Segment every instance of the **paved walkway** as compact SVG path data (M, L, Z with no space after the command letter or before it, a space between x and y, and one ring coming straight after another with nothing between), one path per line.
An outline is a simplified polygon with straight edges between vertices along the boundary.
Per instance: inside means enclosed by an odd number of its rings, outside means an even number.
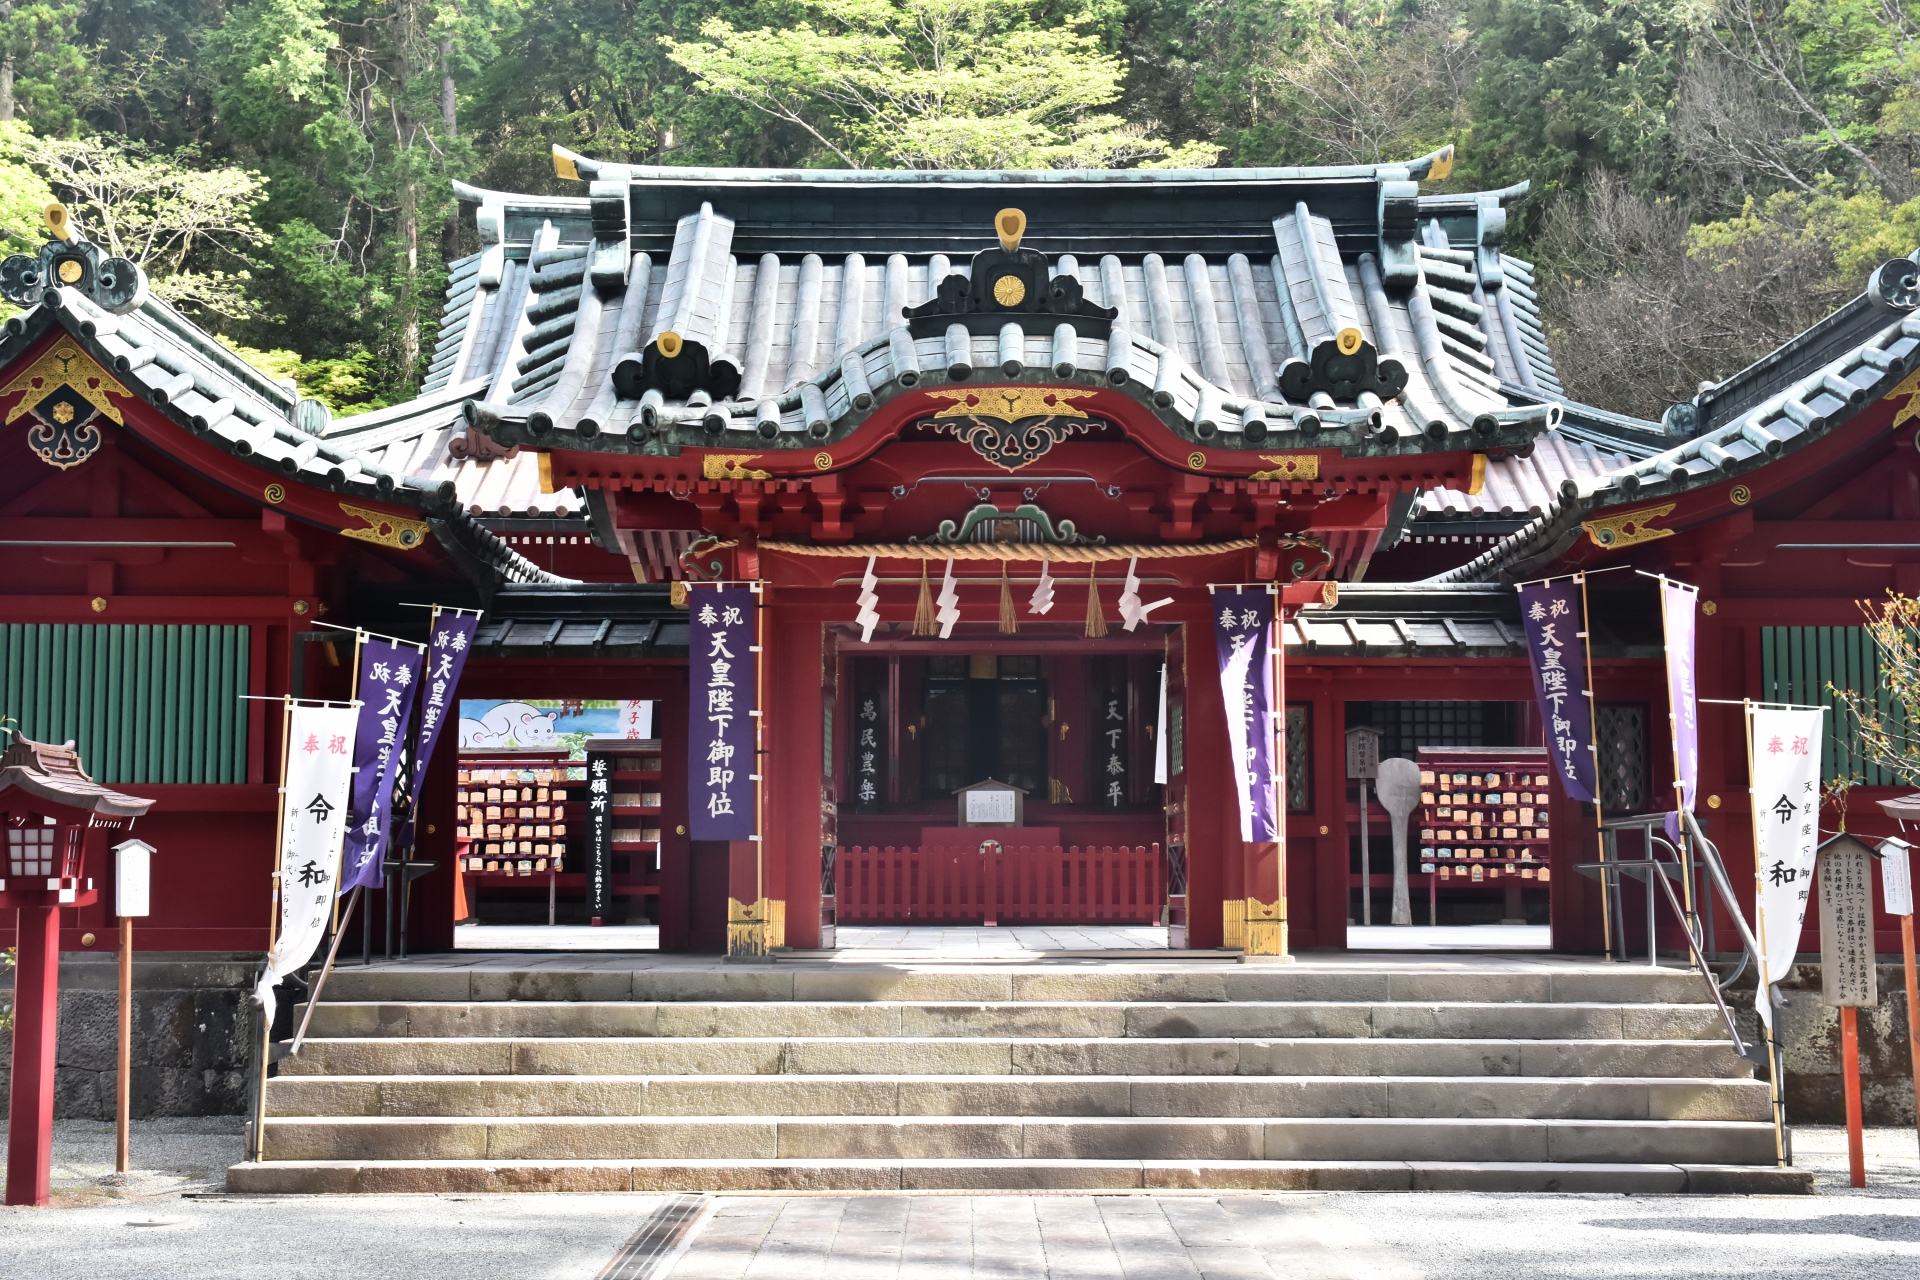
M1569 1280L1910 1280L1920 1273L1920 1161L1912 1128L1868 1131L1869 1188L1856 1192L1845 1184L1844 1133L1834 1128L1799 1128L1794 1146L1801 1164L1817 1171L1815 1197L1739 1197L1421 1194L906 1196L731 1196L707 1198L684 1253L641 1268L609 1270L665 1201L649 1195L234 1196L217 1193L220 1169L240 1156L242 1119L136 1122L133 1146L138 1175L115 1186L112 1125L77 1120L56 1124L55 1209L0 1209L0 1275L28 1280L258 1280L344 1276L363 1280L1002 1280L1515 1280L1549 1276Z

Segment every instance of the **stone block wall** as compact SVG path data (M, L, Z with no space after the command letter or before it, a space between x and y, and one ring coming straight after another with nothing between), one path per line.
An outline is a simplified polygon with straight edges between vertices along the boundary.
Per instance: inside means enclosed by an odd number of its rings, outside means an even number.
M257 956L153 953L136 955L134 968L131 1111L134 1118L248 1114L250 1108L248 1082L260 1032L259 1011L249 995L259 962ZM61 1118L114 1119L117 1087L117 959L111 954L67 953L62 954L56 1085L56 1115ZM10 1032L0 1031L0 1108L7 1104L12 1046Z
M1779 986L1788 1005L1777 1010L1776 1024L1785 1056L1785 1095L1788 1124L1845 1124L1845 1110L1839 1010L1822 1003L1819 963L1801 963ZM1871 1126L1912 1126L1915 1122L1915 1104L1902 963L1897 961L1876 966L1880 1005L1857 1012L1864 1122ZM1729 995L1742 1035L1757 1043L1763 1033L1753 1010L1753 976L1750 968ZM1679 964L1678 958L1663 958L1663 964Z

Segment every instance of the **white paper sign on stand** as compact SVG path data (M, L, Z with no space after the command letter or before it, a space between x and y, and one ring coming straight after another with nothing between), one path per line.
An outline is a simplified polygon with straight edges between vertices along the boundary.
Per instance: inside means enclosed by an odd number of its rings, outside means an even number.
M1824 726L1822 709L1758 707L1751 708L1752 802L1756 852L1758 938L1763 954L1760 959L1762 993L1790 974L1800 940L1812 882L1818 841L1820 765ZM1760 1019L1772 1025L1771 999L1764 995L1755 1002Z
M323 936L338 883L349 797L358 711L355 706L318 706L295 704L290 712L278 866L281 886L278 935L255 993L270 1026L275 1009L274 985L310 960Z
M1913 915L1913 900L1910 861L1910 844L1894 836L1883 841L1878 845L1884 908L1887 914L1896 917Z

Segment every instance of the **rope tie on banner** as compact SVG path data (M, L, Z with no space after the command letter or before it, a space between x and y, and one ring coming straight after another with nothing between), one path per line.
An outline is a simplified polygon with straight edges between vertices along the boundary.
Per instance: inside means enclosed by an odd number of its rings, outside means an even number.
M1007 562L1001 561L1001 580L999 632L1006 635L1017 634L1018 628L1014 605L1011 593Z
M1258 546L1255 538L1242 538L1210 543L1179 545L1068 545L1043 543L867 544L820 545L766 540L758 544L761 551L807 556L840 557L877 557L884 559L986 561L1040 561L1087 563L1141 559L1185 558L1218 555L1248 550Z

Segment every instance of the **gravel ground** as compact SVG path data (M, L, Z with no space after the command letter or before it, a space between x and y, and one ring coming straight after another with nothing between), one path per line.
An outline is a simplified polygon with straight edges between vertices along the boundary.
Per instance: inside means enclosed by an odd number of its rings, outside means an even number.
M1208 1280L1485 1280L1486 1276L1614 1280L1788 1276L1798 1280L1909 1280L1920 1275L1920 1145L1911 1129L1868 1132L1869 1187L1847 1187L1844 1134L1836 1129L1800 1129L1795 1155L1818 1175L1819 1194L1809 1197L1663 1197L1511 1195L717 1197L673 1280L980 1277L1085 1280L1204 1277ZM594 1280L662 1199L650 1196L230 1197L219 1192L225 1167L241 1155L240 1121L219 1119L138 1122L132 1139L137 1174L114 1176L112 1125L63 1121L56 1127L55 1209L0 1209L0 1276L10 1280L271 1280L342 1275L364 1280Z

